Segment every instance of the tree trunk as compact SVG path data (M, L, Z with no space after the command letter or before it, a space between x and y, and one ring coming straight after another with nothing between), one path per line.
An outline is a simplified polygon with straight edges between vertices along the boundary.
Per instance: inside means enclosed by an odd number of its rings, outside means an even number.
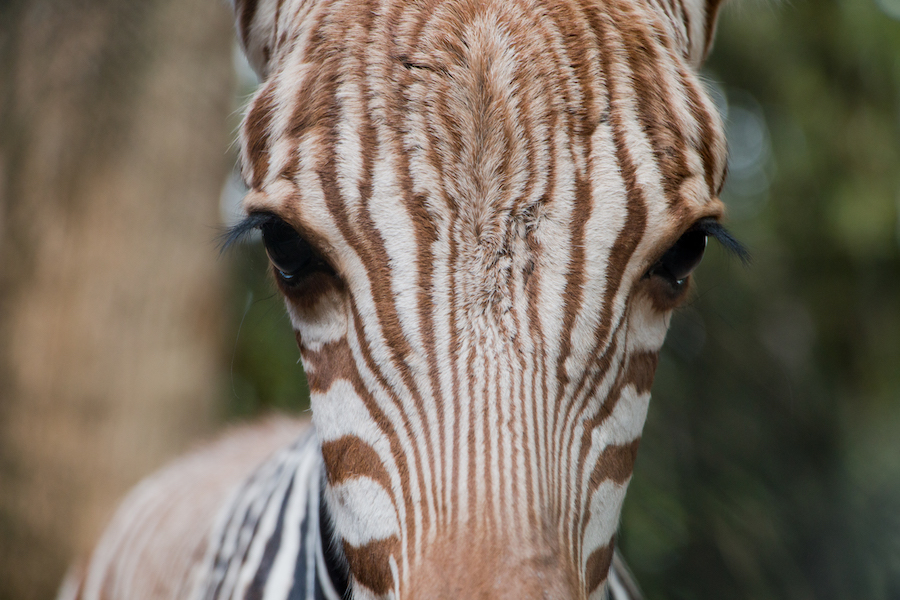
M218 197L230 163L228 118L232 111L231 24L227 3L220 0L161 0L134 2L115 0L25 0L0 3L0 399L0 598L51 598L68 562L88 551L121 495L136 481L213 428L223 376L225 264L217 259Z

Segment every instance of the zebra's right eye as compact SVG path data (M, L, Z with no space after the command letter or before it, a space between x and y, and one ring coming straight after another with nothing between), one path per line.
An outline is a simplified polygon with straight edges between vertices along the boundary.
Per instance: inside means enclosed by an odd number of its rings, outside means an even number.
M227 230L223 236L222 243L223 250L244 238L257 229L261 231L264 244L268 257L274 268L276 279L282 291L294 295L301 293L305 295L316 287L315 281L323 281L313 275L320 274L332 279L337 274L326 259L289 224L275 214L267 212L255 212Z
M261 226L262 235L267 254L276 271L277 276L285 285L292 285L317 268L322 261L317 258L311 246L289 225L282 220L278 219L270 221Z

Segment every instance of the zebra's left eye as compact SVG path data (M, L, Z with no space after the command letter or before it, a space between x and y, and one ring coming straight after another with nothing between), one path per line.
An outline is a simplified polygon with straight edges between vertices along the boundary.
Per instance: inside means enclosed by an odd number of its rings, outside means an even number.
M699 220L678 239L644 275L645 279L657 278L667 284L664 295L667 299L664 304L676 300L682 296L687 279L700 263L704 255L709 237L716 239L725 250L738 257L745 266L750 265L750 252L737 240L714 217L707 217Z
M688 277L701 262L707 245L707 233L700 229L694 228L684 233L681 237L660 259L649 271L648 276L660 276L676 289L680 288Z
M289 285L294 283L304 275L315 269L316 264L315 253L309 244L289 225L280 219L268 222L261 226L263 239L267 254L276 271L278 277L285 283Z

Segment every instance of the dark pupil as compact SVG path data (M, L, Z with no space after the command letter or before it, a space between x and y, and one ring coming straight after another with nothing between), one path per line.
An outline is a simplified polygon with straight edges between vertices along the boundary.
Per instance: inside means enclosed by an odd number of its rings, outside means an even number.
M291 278L299 274L310 261L312 257L312 249L290 226L283 222L276 222L265 225L262 229L263 239L269 258L277 270L286 278Z
M702 231L688 231L661 258L655 271L659 274L669 278L678 283L688 277L701 261L707 244L707 234Z

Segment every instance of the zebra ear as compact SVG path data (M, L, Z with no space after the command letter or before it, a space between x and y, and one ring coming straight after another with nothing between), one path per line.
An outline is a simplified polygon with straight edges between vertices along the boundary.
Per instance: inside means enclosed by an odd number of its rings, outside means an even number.
M248 61L261 79L265 78L269 72L270 61L276 50L276 42L277 22L279 10L282 0L230 0L234 9L238 36Z
M688 61L696 68L702 64L710 50L715 32L717 16L723 0L656 0L648 3L655 7L666 25L670 36L674 39Z

